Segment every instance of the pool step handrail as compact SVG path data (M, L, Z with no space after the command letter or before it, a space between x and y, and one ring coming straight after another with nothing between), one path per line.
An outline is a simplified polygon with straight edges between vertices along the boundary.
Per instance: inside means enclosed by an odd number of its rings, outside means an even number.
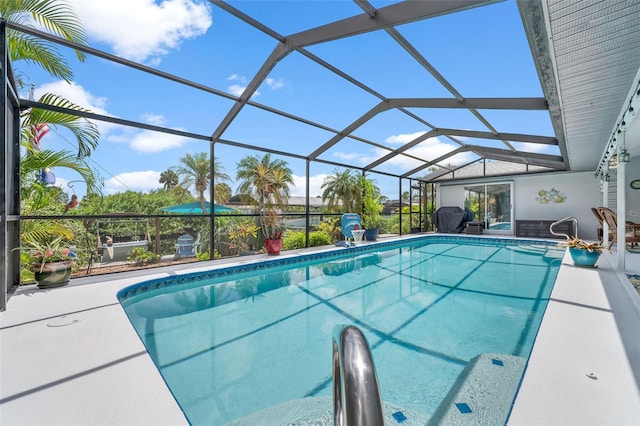
M552 223L549 227L549 230L551 234L561 236L565 236L567 239L578 238L578 219L572 216L569 216ZM573 221L574 224L575 236L571 236L567 234L555 232L553 229L554 226L567 221Z
M360 329L351 325L336 325L333 331L333 389L334 411L334 426L384 426L383 410L375 367L367 341Z

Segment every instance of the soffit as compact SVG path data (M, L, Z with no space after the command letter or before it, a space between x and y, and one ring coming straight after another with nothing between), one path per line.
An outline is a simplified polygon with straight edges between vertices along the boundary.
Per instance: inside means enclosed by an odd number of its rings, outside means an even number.
M554 120L555 128L563 153L567 159L570 171L595 171L622 110L626 107L625 102L630 90L636 83L634 79L640 66L640 2L634 0L626 1L601 1L550 0L539 2L523 0L518 3L540 77ZM628 145L640 143L628 139Z

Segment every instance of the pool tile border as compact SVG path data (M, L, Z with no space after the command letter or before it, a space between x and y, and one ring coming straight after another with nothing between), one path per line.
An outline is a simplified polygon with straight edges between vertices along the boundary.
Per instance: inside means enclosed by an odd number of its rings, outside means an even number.
M522 244L551 245L558 245L561 241L539 240L528 240L509 238L494 238L446 235L427 235L421 237L383 242L378 242L352 247L337 247L322 252L296 255L297 256L263 260L246 264L222 267L209 270L189 273L175 277L163 277L141 282L124 288L117 293L117 298L121 303L130 298L143 293L163 288L191 283L198 280L219 278L239 273L258 271L267 268L288 265L330 258L341 258L356 254L372 252L377 250L417 244L427 241L434 243L442 242L458 244L471 241L476 244L489 245L510 246Z

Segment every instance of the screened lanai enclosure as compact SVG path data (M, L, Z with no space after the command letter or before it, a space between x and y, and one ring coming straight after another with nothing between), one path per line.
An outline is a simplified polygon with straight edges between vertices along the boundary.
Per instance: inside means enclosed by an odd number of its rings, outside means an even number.
M343 237L333 226L350 209L348 200L326 190L343 171L373 180L386 206L380 225L385 235L432 231L431 213L436 210L438 185L465 180L465 202L489 230L513 233L513 185L500 182L512 176L592 170L596 178L609 182L608 162L624 148L634 155L640 142L630 132L625 143L614 138L618 131L632 132L630 116L621 114L634 103L640 64L640 4L634 2L487 1L483 0L427 1L238 2L216 1L201 3L200 25L171 56L163 57L170 45L143 56L135 39L126 41L132 48L107 44L97 36L95 44L80 44L57 37L25 20L2 20L4 158L1 253L6 289L20 282L20 233L39 224L65 224L75 234L75 248L83 273L101 263L105 241L99 225L119 221L109 236L114 243L147 240L148 250L161 258L175 254L177 239L186 234L199 241L207 259L260 250L260 233L251 227L267 206L275 208L282 225L295 224L297 247L334 243ZM63 113L94 123L100 136L90 156L77 160L94 172L100 190L91 190L77 173L54 167L61 196L50 208L26 209L23 189L35 179L21 174L21 163L28 154L21 145L21 119L32 111ZM70 84L89 104L75 108L46 101L43 94L68 87L32 64L10 59L11 39L26 36L54 46L67 58L75 76ZM202 197L229 208L223 212L210 209L203 213L168 213L166 207L200 201L193 185L180 195L153 206L140 193L174 189L175 183L161 174L181 169L181 160L201 153L209 163ZM266 157L290 170L283 192L266 194L250 184L245 186L247 158L262 159ZM52 127L40 142L43 150L76 151L73 139L63 128ZM74 195L81 200L78 208L65 209ZM220 183L228 186L228 197L220 201ZM87 56L82 63L76 59L77 51Z

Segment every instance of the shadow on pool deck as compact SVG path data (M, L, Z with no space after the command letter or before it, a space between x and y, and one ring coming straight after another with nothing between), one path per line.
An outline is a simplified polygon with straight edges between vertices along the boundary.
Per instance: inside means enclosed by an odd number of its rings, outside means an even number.
M74 279L69 286L48 290L38 290L33 286L20 287L9 301L7 310L0 315L0 378L0 422L4 425L104 424L169 425L188 424L116 298L117 290L143 280L171 276L239 263L246 263L265 260L266 254L221 261L184 264L120 274L105 275ZM640 407L639 377L640 357L640 299L627 280L612 269L609 256L601 257L598 270L573 267L567 255L564 260L509 422L514 425L545 424L581 425L592 424L636 424ZM597 380L587 377L586 373L595 373ZM281 255L293 256L307 249Z

